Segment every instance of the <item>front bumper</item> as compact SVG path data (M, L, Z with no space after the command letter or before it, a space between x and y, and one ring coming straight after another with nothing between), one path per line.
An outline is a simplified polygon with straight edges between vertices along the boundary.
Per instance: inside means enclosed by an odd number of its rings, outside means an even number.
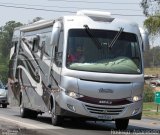
M106 120L110 120L126 118L133 119L141 119L142 107L142 100L133 103L122 105L101 105L93 104L85 102L80 101L76 99L70 97L63 92L61 92L56 98L57 105L64 111L59 111L59 114L57 115L70 116L82 116L95 119ZM68 113L63 113L66 111Z

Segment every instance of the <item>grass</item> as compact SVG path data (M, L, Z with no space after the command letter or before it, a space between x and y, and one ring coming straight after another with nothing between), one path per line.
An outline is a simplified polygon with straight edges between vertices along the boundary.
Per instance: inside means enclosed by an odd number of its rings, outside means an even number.
M160 68L155 68L157 67L153 68L146 68L144 69L144 73L150 75L155 75L160 74Z
M159 110L157 113L157 105L153 102L146 102L148 103L143 103L143 115L144 117L153 118L159 118L160 120L160 104L159 106Z

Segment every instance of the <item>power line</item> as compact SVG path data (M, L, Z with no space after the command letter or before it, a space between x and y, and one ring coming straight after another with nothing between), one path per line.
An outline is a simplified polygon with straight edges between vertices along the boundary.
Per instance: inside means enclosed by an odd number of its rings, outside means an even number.
M67 13L65 12L70 13L77 13L74 11L60 10L53 10L38 8L37 8L23 7L25 6L21 7L23 6L16 6L6 5L2 4L4 5L0 4L0 7L8 7L13 8L24 9L28 9L29 11L29 9L33 10L37 10L51 12L63 12ZM129 15L123 14L113 14L111 15L125 16L142 16L144 15L139 15L137 14L138 15L133 14L131 15L127 14Z
M28 6L32 6L45 7L51 7L60 8L64 8L71 9L69 8L82 9L87 9L100 10L110 10L114 11L115 10L115 11L119 10L124 11L128 10L129 11L141 11L143 10L130 9L110 9L96 8L86 8L74 7L70 7L66 6L68 7L62 6L53 6L39 5L35 5L25 4L11 3L6 3L0 2L1 4L5 4L9 5L7 4L12 5L17 5Z
M93 2L89 1L85 1L79 0L75 1L71 0L49 0L47 1L51 1L64 2L73 2L78 3L76 2L83 3L94 3L99 4L97 3L101 3L105 4L103 3L114 4L128 4L126 5L131 4L135 4L133 5L137 4L136 5L140 3L119 3L109 2L101 1L95 2L91 1Z
M53 12L63 12L74 13L76 13L72 11L68 11L62 10L64 11L60 10L62 11L58 10L52 10L39 8L35 8L25 7L20 6L22 7L18 6L5 5L3 4L4 5L0 4L0 7L9 7L13 8L26 9L39 10L44 11L46 11L50 12L48 11Z

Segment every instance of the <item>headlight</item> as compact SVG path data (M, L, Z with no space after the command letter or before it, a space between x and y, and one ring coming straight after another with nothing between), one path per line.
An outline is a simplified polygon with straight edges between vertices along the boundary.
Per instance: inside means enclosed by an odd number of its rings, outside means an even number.
M135 102L140 100L140 97L136 96L134 96L133 99L134 103Z
M68 96L73 97L78 97L78 95L74 92L70 92L69 91Z
M78 98L83 97L83 95L73 92L66 92L67 95L73 98Z
M142 96L140 95L138 96L134 96L130 98L128 98L129 101L136 102L142 100Z

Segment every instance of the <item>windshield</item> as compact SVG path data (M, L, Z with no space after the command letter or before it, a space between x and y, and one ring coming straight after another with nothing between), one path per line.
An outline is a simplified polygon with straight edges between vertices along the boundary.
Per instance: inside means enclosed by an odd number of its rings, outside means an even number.
M71 29L68 34L68 38L67 55L66 64L67 68L74 70L86 71L95 72L111 73L126 74L140 74L141 72L141 59L139 46L136 35L131 33L122 32L112 47L110 47L110 44L114 38L116 36L118 31L100 30L96 30L90 29L90 33L91 31L95 37L92 37L84 30L86 29ZM100 43L98 46L96 42L95 41L94 43L95 39Z

